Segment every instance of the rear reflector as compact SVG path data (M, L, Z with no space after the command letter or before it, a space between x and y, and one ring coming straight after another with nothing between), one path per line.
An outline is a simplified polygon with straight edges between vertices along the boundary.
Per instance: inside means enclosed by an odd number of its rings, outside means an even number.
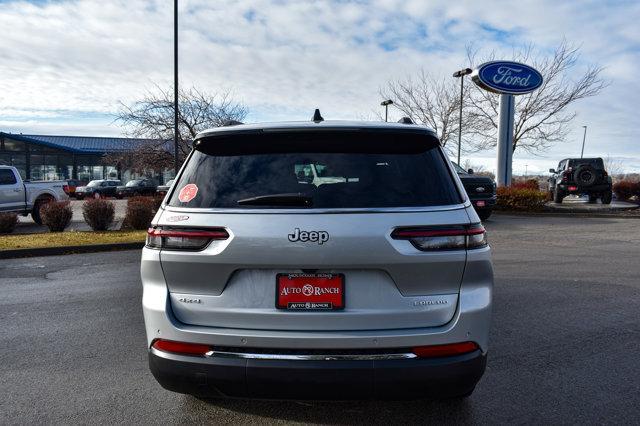
M461 342L461 343L427 346L413 347L412 352L420 358L430 358L460 355L476 351L480 347L474 342Z
M400 228L393 231L391 237L397 240L408 240L418 249L422 251L453 250L482 248L487 245L485 229L480 223L468 226L435 227L423 228Z
M206 353L211 351L211 349L208 345L189 343L179 342L159 339L153 342L152 347L159 350L167 352L185 355L189 355L204 356Z
M172 250L185 250L196 251L204 249L212 240L225 240L229 238L228 232L223 228L198 229L176 228L166 228L158 227L156 228L149 228L147 237L146 246L152 248Z
M570 191L576 191L578 189L577 186L569 186L568 189Z

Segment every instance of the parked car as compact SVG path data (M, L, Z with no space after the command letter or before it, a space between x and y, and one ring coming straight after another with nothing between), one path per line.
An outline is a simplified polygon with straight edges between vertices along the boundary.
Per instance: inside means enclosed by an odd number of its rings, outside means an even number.
M206 397L237 397L293 399L468 397L484 372L489 336L493 279L490 250L480 220L433 132L422 126L395 123L317 122L240 125L219 128L200 133L166 203L153 220L142 255L143 307L151 372L165 389ZM301 182L295 171L308 164L328 167L336 182Z
M45 204L52 201L63 201L68 199L66 181L45 181L39 182L23 181L17 169L11 166L0 166L0 211L5 212L14 212L26 216L30 213L33 220L38 224L42 224L40 213L40 208Z
M552 174L548 181L548 190L550 199L557 203L562 203L564 197L571 194L578 195L588 195L590 203L595 203L599 197L603 204L610 204L612 200L612 181L605 168L604 163L602 158L570 158L560 161L557 170L553 169L548 170Z
M92 180L85 186L77 187L75 193L76 198L80 200L84 199L86 197L100 198L107 197L112 197L116 196L116 188L121 185L121 181L117 180Z
M136 179L134 180L130 180L126 185L122 186L118 186L116 189L116 198L121 199L125 197L143 195L155 195L157 188L157 184L151 179Z
M497 200L496 191L496 184L494 180L488 177L475 175L472 169L466 171L456 163L453 163L455 169L463 184L472 204L481 220L485 220L490 217Z
M167 183L163 185L159 185L156 190L156 193L163 196L166 195L169 190L173 184L174 183L174 179L172 179L167 182Z
M67 193L70 197L74 197L76 188L80 186L86 185L86 184L76 179L71 179L67 180L67 187L68 185Z

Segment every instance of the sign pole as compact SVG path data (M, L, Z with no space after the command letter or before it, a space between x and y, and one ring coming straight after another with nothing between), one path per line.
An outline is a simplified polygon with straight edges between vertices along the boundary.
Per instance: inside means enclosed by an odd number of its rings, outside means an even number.
M174 0L174 177L177 177L179 168L178 153L179 129L178 121L179 119L179 105L178 70L178 0Z
M498 186L510 186L512 175L512 163L514 123L515 101L514 95L508 94L501 94L499 101L499 113L497 153L497 173L496 180Z

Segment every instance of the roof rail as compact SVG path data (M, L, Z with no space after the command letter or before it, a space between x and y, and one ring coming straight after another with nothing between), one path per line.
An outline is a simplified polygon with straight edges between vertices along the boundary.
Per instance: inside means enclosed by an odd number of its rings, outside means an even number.
M228 119L230 120L225 120L222 124L223 127L230 126L241 125L245 123L235 120Z
M398 123L405 124L415 124L412 120L411 118L407 117L402 117L399 121L398 119Z
M312 121L316 123L320 123L320 122L324 121L324 118L322 117L319 109L315 109L314 115L313 116Z

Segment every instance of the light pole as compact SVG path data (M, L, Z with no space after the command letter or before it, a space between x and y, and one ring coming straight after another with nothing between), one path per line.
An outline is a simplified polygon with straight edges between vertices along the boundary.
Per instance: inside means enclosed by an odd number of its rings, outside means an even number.
M178 107L178 39L178 0L174 0L174 167L175 177L177 177L179 165L178 162L178 142L179 138L178 121L179 114Z
M459 130L457 160L457 164L460 165L461 157L461 144L462 122L463 98L464 76L472 73L472 69L468 68L463 69L453 73L453 77L460 78L461 83L460 90L460 101L459 124Z
M525 181L528 175L528 166L529 165L525 164Z
M381 102L381 106L385 106L385 122L389 121L388 120L388 106L393 104L393 102L391 99Z
M581 127L585 128L584 129L583 139L581 153L581 157L580 157L582 160L583 156L585 143L587 130L587 126L586 125Z

